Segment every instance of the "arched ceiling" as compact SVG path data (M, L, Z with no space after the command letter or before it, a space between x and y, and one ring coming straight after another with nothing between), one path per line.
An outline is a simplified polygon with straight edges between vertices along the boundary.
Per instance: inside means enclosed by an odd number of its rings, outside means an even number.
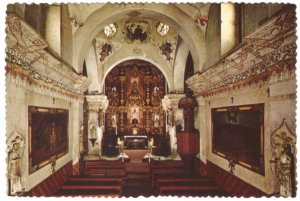
M207 17L209 10L209 4L127 4L123 3L119 4L69 4L70 19L73 25L72 29L74 38L73 39L74 44L73 49L73 65L78 72L82 72L82 65L88 48L92 44L95 50L97 60L98 72L102 71L101 75L106 75L113 65L126 58L137 58L144 59L156 64L164 74L171 90L174 83L170 84L170 80L174 80L174 68L179 46L182 40L187 46L193 57L196 71L201 71L204 65L206 55L204 38L207 21ZM130 39L130 34L132 35L139 25L143 28L142 33L147 35L146 40ZM117 33L112 37L106 37L103 31L104 27L113 23L116 27ZM157 33L157 25L161 22L170 26L167 36L162 36ZM128 28L132 28L132 30L128 32ZM99 81L104 78L103 76Z

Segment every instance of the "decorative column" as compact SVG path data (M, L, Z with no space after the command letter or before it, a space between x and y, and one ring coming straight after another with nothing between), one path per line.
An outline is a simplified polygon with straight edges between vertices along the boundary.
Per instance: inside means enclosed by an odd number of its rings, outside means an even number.
M88 153L88 159L99 159L99 156L101 156L101 144L103 133L104 128L104 124L103 122L104 120L103 115L105 112L107 108L108 104L107 96L103 95L86 95L85 97L87 102L88 116Z
M185 94L166 94L162 100L162 104L164 111L165 111L167 120L166 131L170 135L171 155L173 159L180 159L178 155L177 148L177 142L176 133L182 129L183 129L183 125L184 121L183 116L183 110L178 108L178 104L179 100L185 97Z

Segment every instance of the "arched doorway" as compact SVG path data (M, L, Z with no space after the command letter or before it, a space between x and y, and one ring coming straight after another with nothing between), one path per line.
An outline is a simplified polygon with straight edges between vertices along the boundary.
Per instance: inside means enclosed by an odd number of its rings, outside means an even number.
M109 156L117 155L117 150L114 148L118 141L122 141L124 149L148 149L148 141L153 138L156 141L160 141L160 139L165 139L165 116L161 101L168 90L165 77L159 69L149 62L142 60L133 59L122 62L113 68L107 75L105 79L104 90L103 90L109 101L109 103L105 117L105 132L103 142L103 154Z

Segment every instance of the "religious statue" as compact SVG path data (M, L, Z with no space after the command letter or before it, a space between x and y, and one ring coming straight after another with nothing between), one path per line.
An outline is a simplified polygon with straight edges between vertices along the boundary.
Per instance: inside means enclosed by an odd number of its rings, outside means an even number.
M21 166L24 148L24 138L15 131L13 134L12 138L9 139L13 139L8 141L8 174L10 185L10 194L12 195L16 195L24 190L22 184L22 164Z
M84 133L84 125L82 124L80 128L79 135L79 152L82 153L84 152L84 141L83 137Z
M161 100L160 99L159 89L160 90L158 86L155 86L153 89L151 100L152 105L156 106L160 104Z
M282 151L281 155L279 159L279 163L278 174L280 186L280 193L281 195L290 196L295 196L295 193L293 189L292 188L295 184L295 177L294 156L291 149L291 145L289 144L287 144L282 147Z
M137 95L138 93L137 81L136 83L135 79L132 83L132 90L131 94L133 95Z
M93 148L97 139L96 132L96 128L94 123L91 123L90 128L90 133L89 131L90 134L89 139L93 146Z
M116 116L115 115L113 116L112 117L111 123L113 128L116 128Z
M157 128L159 127L159 117L157 116L155 116L154 123L154 127Z
M118 96L117 89L114 85L114 87L112 87L111 92L111 104L116 106L118 103Z
M153 92L153 96L157 96L155 97L159 96L159 87L155 86Z
M287 126L284 118L283 122L279 128L274 131L271 135L271 139L273 150L273 158L270 162L274 163L275 167L275 171L276 181L275 191L282 196L287 197L296 197L295 164L295 152L296 136Z
M132 120L136 119L138 122L138 113L135 107L133 110L132 116Z

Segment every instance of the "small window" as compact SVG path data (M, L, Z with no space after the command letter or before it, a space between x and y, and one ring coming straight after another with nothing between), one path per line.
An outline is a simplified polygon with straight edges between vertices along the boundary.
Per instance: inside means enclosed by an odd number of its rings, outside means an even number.
M161 22L160 22L158 26L157 27L157 34L158 32L161 36L165 36L168 32L169 30L169 26Z
M111 23L113 24L110 24L104 27L104 33L106 36L106 37L110 38L110 37L114 36L117 31L115 24Z

